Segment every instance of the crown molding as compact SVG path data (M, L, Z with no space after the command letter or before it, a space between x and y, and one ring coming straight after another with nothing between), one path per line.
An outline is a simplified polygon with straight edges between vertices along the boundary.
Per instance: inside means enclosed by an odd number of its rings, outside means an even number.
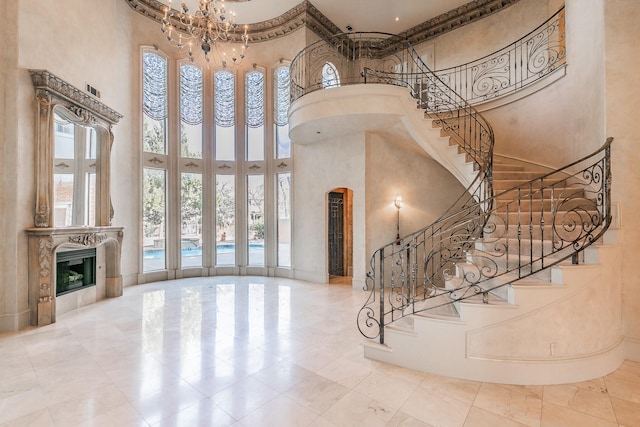
M516 3L521 0L474 0L448 12L442 14L403 32L398 35L409 40L414 45L422 42L486 17L502 10Z
M324 40L336 34L342 33L342 30L317 9L309 0L305 0L296 6L278 17L257 23L247 24L247 33L251 42L267 41L285 36L302 27L308 28ZM474 0L457 8L426 21L399 34L400 36L409 40L412 44L417 44L485 17L516 3L521 0ZM150 19L160 23L164 15L163 9L165 5L157 0L124 0L135 11ZM231 42L242 42L241 36L243 32L231 35ZM186 31L175 23L179 30Z
M252 43L270 40L285 36L302 27L310 29L323 39L342 31L314 6L308 0L304 0L296 6L278 17L257 23L247 24L247 33ZM154 21L161 23L164 16L164 9L165 5L157 0L125 0L133 10ZM241 37L244 31L230 34L230 42L242 42ZM187 31L175 20L173 25L180 31Z

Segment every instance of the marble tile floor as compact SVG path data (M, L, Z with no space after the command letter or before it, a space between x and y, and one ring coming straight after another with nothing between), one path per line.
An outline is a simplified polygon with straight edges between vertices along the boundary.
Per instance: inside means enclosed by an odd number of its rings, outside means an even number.
M127 288L123 297L103 301L61 316L56 324L0 336L0 427L27 426L190 426L492 426L640 426L640 364L628 361L610 375L583 383L551 386L516 386L466 381L408 370L362 358L362 341L353 319L366 294L343 285L322 285L284 279L256 277L211 277L153 283Z

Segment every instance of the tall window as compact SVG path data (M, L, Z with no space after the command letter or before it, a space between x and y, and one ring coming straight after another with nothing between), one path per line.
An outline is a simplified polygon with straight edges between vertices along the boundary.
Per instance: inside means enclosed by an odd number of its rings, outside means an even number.
M291 267L291 160L291 143L288 135L289 131L288 114L290 103L290 71L288 66L281 66L274 71L274 127L275 151L274 156L278 161L276 166L280 172L275 175L276 211L276 223L277 267Z
M265 81L264 74L261 69L254 66L254 69L246 73L245 78L246 160L247 176L246 174L247 216L246 220L247 228L247 262L249 266L264 266L265 262L264 244L265 234L265 178L264 173L265 147Z
M142 129L142 138L144 154L142 209L143 217L143 272L166 269L166 222L167 208L166 204L167 184L167 142L168 91L167 68L167 59L154 52L143 51L143 73L142 102L143 106Z
M280 63L268 73L267 68L255 65L245 70L232 68L206 69L189 62L169 61L159 50L144 48L142 54L143 75L142 94L142 117L143 181L142 191L143 235L143 272L185 269L209 269L227 274L237 267L252 267L251 272L267 274L269 268L291 268L291 145L288 137L289 81L289 67ZM274 117L274 126L267 122L267 117ZM178 73L168 73L174 66ZM267 93L274 95L267 101Z
M180 169L181 175L180 202L180 237L180 264L181 268L198 267L203 266L203 176L202 172L203 166L201 159L203 158L203 73L202 69L190 63L181 63L179 77L180 99Z

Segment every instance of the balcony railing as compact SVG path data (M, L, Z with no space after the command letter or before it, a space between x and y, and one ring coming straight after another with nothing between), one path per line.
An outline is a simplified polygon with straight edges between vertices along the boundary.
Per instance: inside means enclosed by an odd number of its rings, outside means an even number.
M446 85L473 105L492 100L512 93L544 78L566 64L565 27L565 11L564 6L551 17L538 27L523 37L509 45L484 57L468 63L445 69L440 69L434 72Z

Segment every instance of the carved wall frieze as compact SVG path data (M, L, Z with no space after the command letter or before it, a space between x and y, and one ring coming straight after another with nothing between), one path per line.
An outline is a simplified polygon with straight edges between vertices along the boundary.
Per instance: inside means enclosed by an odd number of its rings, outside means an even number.
M44 113L50 108L52 99L51 100L51 96L47 90L41 89L36 89L36 97L38 104L39 104L41 113Z
M35 227L46 227L49 225L50 213L47 205L40 204L37 209L35 216Z
M106 239L107 239L107 235L103 233L85 233L85 234L70 236L68 237L69 242L91 247L99 245Z
M53 241L51 237L42 237L38 239L38 257L40 269L40 277L48 277L50 273L51 265L51 257L52 251Z
M65 107L69 109L82 118L91 111L98 115L103 120L110 124L116 124L123 116L110 108L61 79L46 70L29 69L33 85L36 89L36 95L41 103L44 101L47 93L51 92L62 101L67 101ZM50 97L48 101L50 104Z
M279 17L256 23L248 24L247 32L250 42L257 42L270 40L285 36L302 27L308 28L323 39L328 40L331 36L344 32L323 14L322 14L309 0L305 0ZM417 44L497 12L519 1L520 0L474 0L457 8L426 21L399 34L402 38L407 38L412 43ZM130 7L137 12L159 23L164 16L164 4L156 0L125 0ZM231 35L231 42L241 42L241 33ZM179 31L187 31L176 21L171 22ZM377 29L368 29L374 31Z
M76 115L80 119L81 123L88 125L95 125L97 122L96 117L92 113L85 109L74 105L72 105L67 108Z
M48 302L53 300L53 296L51 292L51 288L49 284L47 283L42 283L40 289L40 293L38 301L41 302Z

